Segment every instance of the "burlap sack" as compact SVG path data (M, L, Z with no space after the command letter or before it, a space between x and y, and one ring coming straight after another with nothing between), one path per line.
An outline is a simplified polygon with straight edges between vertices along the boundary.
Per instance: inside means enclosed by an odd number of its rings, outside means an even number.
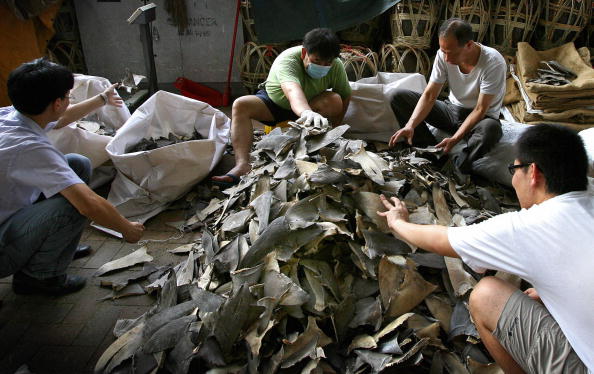
M555 124L570 128L574 130L579 131L589 128L594 127L594 121L586 123L576 123L574 118L562 119L555 120L551 119L543 118L542 115L527 112L525 103L523 100L509 105L507 107L511 112L515 120L522 123L533 125L546 123L551 124Z
M590 65L586 64L576 49L574 43L567 43L562 46L543 51L537 51L525 42L518 43L517 60L517 65L518 71L523 79L536 78L538 66L540 61L545 61L554 60L558 62L574 72L578 76L569 84L561 86L556 86L534 83L525 83L529 92L538 93L546 93L547 96L566 97L573 97L594 96L594 70ZM571 96L558 96L565 94Z
M520 92L513 78L511 76L506 79L506 92L503 101L503 106L518 102L522 99L521 96Z

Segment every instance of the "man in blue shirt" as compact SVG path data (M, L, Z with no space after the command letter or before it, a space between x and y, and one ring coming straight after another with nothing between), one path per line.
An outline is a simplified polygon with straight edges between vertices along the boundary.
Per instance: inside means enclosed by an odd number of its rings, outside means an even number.
M66 270L73 258L87 218L122 233L127 242L137 242L141 237L145 227L141 224L128 221L107 201L93 192L87 185L91 172L90 162L86 157L75 154L64 155L53 146L45 133L52 129L59 129L83 117L104 105L122 106L122 101L114 91L115 84L102 93L78 104L70 105L69 95L74 83L73 75L66 68L43 59L38 59L21 65L10 74L7 82L8 94L14 106L0 109L0 278L13 274L13 289L17 294L44 293L57 295L77 291L85 285L84 277L66 274Z

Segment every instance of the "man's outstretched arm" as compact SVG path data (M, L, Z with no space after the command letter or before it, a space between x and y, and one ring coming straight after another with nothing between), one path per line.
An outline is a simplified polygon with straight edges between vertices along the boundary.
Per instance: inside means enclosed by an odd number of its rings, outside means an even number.
M408 210L405 204L397 198L393 197L391 202L382 195L380 197L387 211L383 212L376 212L381 216L386 217L388 225L392 231L408 242L425 250L436 253L443 256L454 257L459 257L450 244L448 237L448 227L437 225L421 225L408 222Z
M67 125L84 117L95 110L100 108L105 105L112 105L120 108L123 104L123 100L119 97L115 91L115 89L118 84L116 83L107 88L103 92L77 104L70 105L62 115L59 120L55 128L58 129Z

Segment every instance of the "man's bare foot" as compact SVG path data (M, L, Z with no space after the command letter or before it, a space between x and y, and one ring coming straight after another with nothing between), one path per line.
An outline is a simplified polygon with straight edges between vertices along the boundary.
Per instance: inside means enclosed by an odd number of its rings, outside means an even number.
M212 181L233 184L237 184L240 177L246 174L251 170L251 166L248 164L246 165L237 165L226 174L219 176L213 176L211 179Z

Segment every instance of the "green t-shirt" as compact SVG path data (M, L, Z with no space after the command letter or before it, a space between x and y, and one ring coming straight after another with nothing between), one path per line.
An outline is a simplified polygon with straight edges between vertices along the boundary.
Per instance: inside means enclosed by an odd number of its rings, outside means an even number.
M286 82L296 82L300 85L308 101L328 89L331 89L345 99L351 95L351 90L346 72L342 63L339 58L334 59L331 68L326 76L320 79L314 79L309 76L306 71L301 56L302 46L295 46L284 51L276 58L271 67L265 86L268 94L272 101L281 107L290 110L290 105L280 85Z

